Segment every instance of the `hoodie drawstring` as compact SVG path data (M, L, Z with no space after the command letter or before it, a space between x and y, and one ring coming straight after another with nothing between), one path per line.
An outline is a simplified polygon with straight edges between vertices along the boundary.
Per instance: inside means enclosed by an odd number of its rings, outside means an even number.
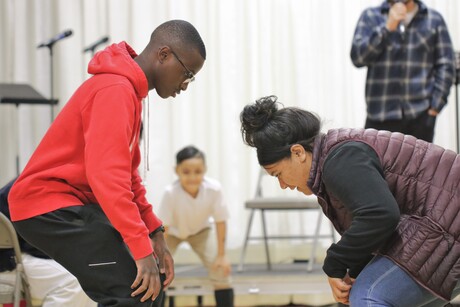
M142 117L143 125L143 151L144 155L143 172L143 177L144 185L146 184L147 178L147 173L150 169L149 162L149 116L150 111L149 106L150 105L149 100L149 95L147 95L146 99L143 99L143 113Z

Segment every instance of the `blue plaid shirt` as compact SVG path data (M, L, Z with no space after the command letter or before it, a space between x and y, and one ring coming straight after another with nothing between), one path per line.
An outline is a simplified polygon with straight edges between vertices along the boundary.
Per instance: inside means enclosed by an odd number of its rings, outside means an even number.
M385 27L390 6L385 0L380 6L367 9L363 12L358 22L352 42L351 59L356 67L368 66L366 86L367 115L369 119L377 121L394 120L405 118L414 118L431 108L439 112L445 106L454 78L455 69L453 48L447 27L441 15L436 11L426 7L421 1L415 1L418 5L418 11L403 33L397 31L391 32Z

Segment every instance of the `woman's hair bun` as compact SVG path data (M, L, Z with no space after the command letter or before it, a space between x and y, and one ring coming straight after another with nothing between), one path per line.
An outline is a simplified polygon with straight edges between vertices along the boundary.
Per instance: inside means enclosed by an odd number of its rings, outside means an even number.
M242 125L241 129L243 136L244 141L249 145L252 146L252 134L258 131L264 127L273 117L278 110L277 100L277 96L272 95L258 99L254 104L246 105L240 115L240 120Z

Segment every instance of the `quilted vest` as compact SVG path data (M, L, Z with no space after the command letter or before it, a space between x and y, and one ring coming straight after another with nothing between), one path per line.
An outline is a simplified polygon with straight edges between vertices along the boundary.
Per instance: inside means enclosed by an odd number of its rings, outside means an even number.
M337 198L327 192L327 188L322 181L322 171L324 162L330 152L337 146L349 141L360 141L370 146L377 154L381 163L386 181L400 208L401 218L396 230L382 247L375 252L391 259L408 273L421 285L436 295L446 300L451 300L452 291L460 277L460 245L459 241L460 229L460 156L452 151L407 135L371 129L335 129L316 137L312 165L308 185L317 197L324 213L331 221L338 232L342 235L351 224L351 214Z

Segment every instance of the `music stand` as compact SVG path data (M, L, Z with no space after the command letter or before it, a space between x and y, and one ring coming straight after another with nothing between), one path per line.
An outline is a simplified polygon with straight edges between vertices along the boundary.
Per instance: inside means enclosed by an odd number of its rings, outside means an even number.
M56 99L47 99L45 98L33 88L27 84L16 84L0 83L0 104L16 104L17 116L19 116L18 108L20 104L35 104L56 105L59 101ZM19 138L17 141L16 163L16 167L17 175L19 175ZM19 137L19 130L17 127L16 132L18 139ZM18 122L19 125L19 119Z

